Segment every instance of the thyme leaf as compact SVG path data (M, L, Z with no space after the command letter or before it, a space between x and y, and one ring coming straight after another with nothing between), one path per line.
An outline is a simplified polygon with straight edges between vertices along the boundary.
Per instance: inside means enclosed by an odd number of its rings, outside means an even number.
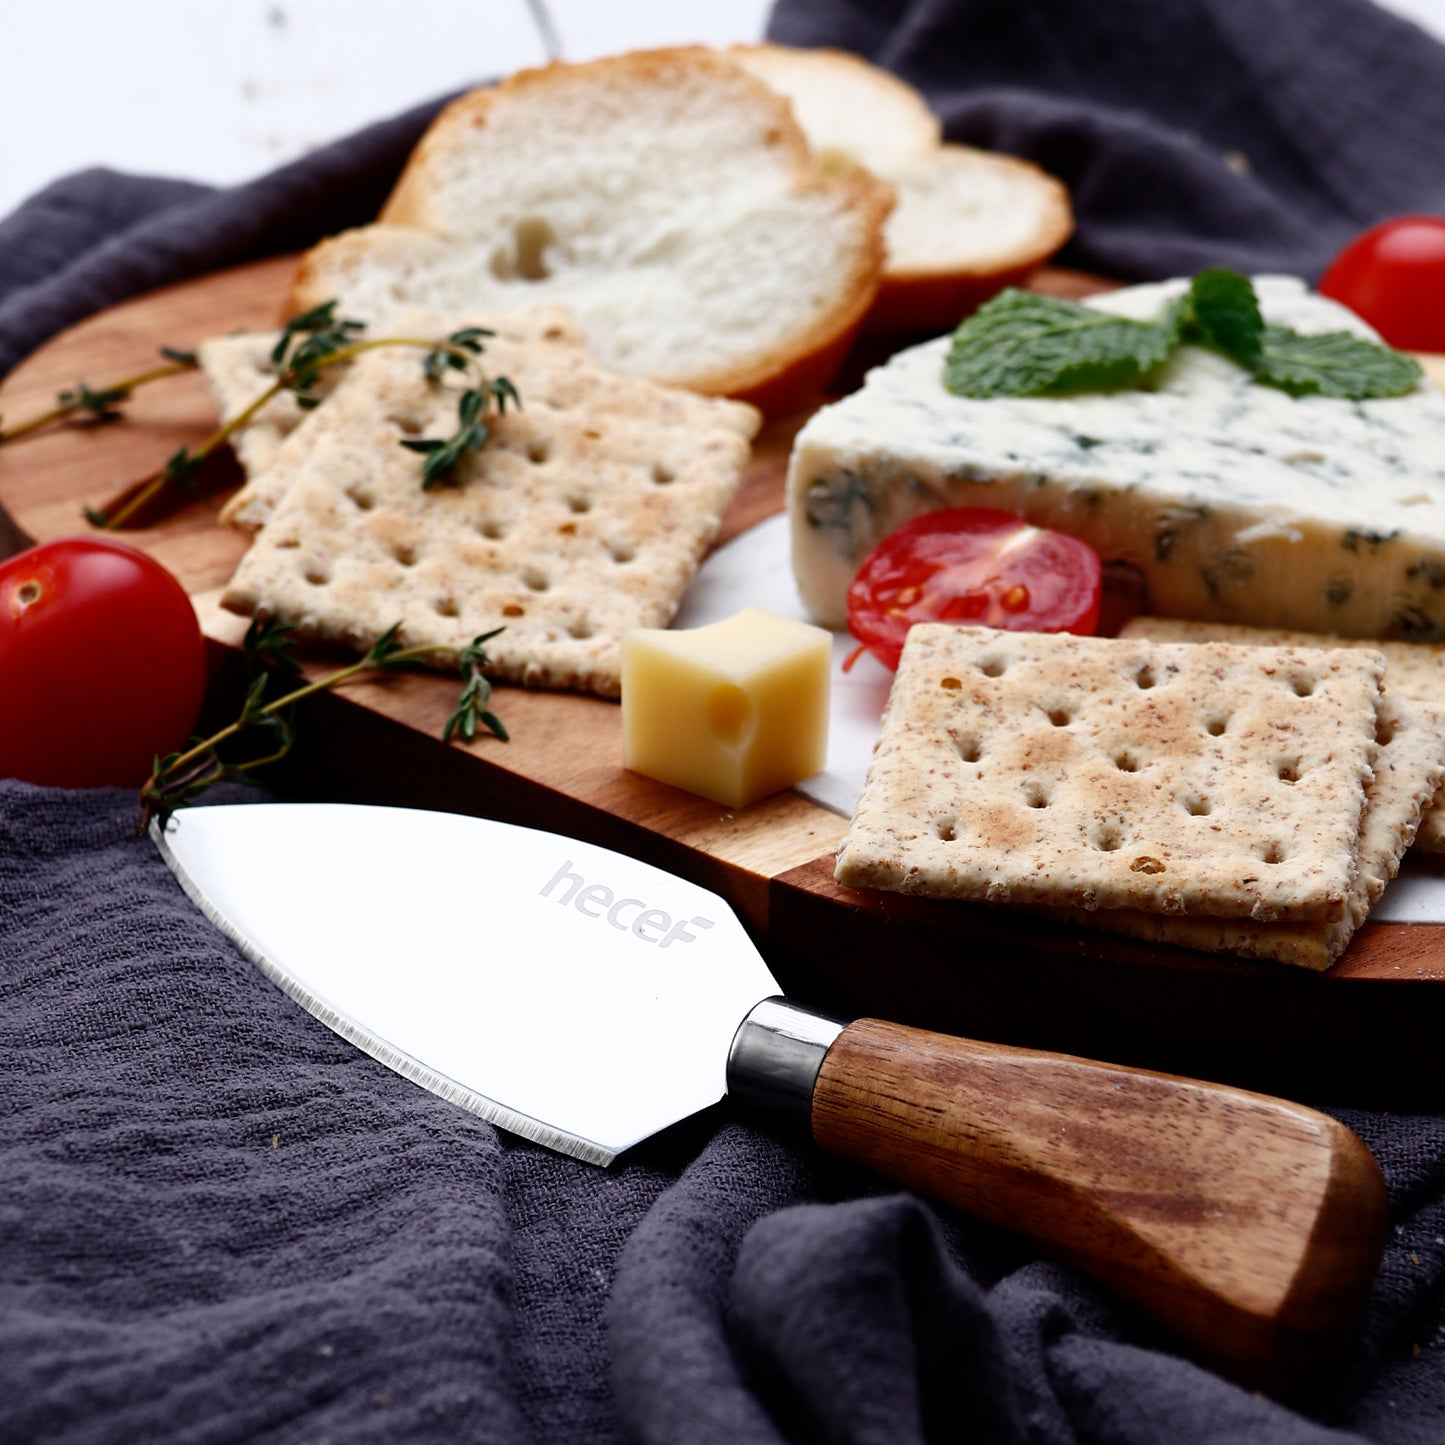
M473 740L479 726L484 726L502 741L509 741L509 734L501 721L488 707L492 685L483 672L489 660L483 645L505 629L498 628L474 638L459 654L459 669L465 682L457 707L448 719L443 732L443 741L449 742L456 733L465 741Z
M194 353L170 347L160 347L160 353L167 364L151 368L103 387L92 387L82 379L73 388L59 392L52 408L0 432L0 443L8 442L82 412L90 412L96 421L109 421L119 415L115 407L129 399L136 388L149 382L197 368L198 362Z
M424 372L431 384L439 384L448 370L469 371L476 383L461 392L458 403L458 430L447 438L401 439L400 445L423 456L422 490L455 480L458 465L468 453L481 450L492 433L486 419L494 407L497 416L504 415L508 404L521 409L521 397L508 377L487 377L475 362L484 351L483 338L495 335L484 328L470 327L456 332L426 354Z
M154 758L152 774L140 791L141 815L138 832L144 833L153 820L163 825L172 814L215 784L282 759L293 746L295 705L314 693L329 690L368 673L398 671L436 659L436 647L405 648L399 640L399 622L385 631L359 660L314 681L296 684L302 669L292 653L295 630L284 623L254 619L242 643L250 675L246 692L235 720L206 739L193 740L185 750ZM449 742L456 733L469 742L481 724L503 742L510 737L499 719L487 708L491 685L483 672L487 662L484 644L504 629L499 628L474 638L459 654L458 663L465 684L456 709L446 723L443 740ZM290 688L274 700L267 696L273 681Z
M61 391L57 398L58 404L69 412L90 411L96 420L107 421L116 419L121 415L116 406L131 396L131 386L122 383L94 390L85 381L79 381L74 390Z
M281 387L292 392L303 409L309 409L320 402L313 394L320 381L322 371L352 346L357 333L365 329L365 323L354 319L337 318L335 313L338 302L331 300L288 320L270 356Z

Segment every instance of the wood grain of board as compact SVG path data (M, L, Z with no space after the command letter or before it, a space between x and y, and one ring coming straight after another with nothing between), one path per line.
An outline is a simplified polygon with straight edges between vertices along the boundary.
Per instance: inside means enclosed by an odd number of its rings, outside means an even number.
M1048 926L1023 914L843 889L831 879L831 857L847 820L789 791L742 810L726 809L622 769L620 708L593 698L498 688L496 705L513 736L507 745L488 737L463 748L438 741L457 688L446 676L409 675L356 684L316 702L278 785L294 796L337 797L475 812L584 837L685 874L726 896L753 932L787 990L847 1013L869 1013L1006 1043L1050 1048L1341 1102L1445 1098L1445 1074L1434 1045L1445 1025L1445 926L1367 924L1343 960L1324 976ZM67 424L0 448L0 504L25 542L84 533L83 505L100 505L161 466L180 446L193 446L215 426L215 411L200 377L186 374L139 390L118 422ZM151 363L160 345L190 348L209 335L276 325L295 258L278 257L174 286L110 309L60 334L15 369L0 388L0 417L19 419L49 407L57 392L81 379L99 386ZM238 685L238 641L245 623L221 611L216 600L245 548L246 538L216 522L222 500L241 475L227 451L206 467L200 491L124 537L164 562L191 592L213 644L213 703L222 713ZM781 509L786 459L800 415L770 422L723 526L721 542ZM1055 295L1082 296L1106 284L1080 272L1048 271L1035 284ZM845 378L883 356L877 342L860 346ZM316 652L307 662L313 672L336 661ZM1445 384L1445 360L1426 365Z

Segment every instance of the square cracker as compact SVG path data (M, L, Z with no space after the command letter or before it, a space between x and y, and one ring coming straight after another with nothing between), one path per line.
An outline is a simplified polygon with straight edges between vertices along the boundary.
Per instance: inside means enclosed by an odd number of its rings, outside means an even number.
M1120 635L1178 642L1218 641L1252 645L1375 647L1386 657L1385 691L1412 700L1426 709L1445 714L1445 644L1366 640L1289 630L1232 624L1141 616L1133 619L1122 628ZM1445 853L1445 803L1427 806L1412 845L1422 852Z
M288 437L312 415L313 409L303 408L288 390L271 398L245 426L232 435L231 444L248 480L227 502L219 514L222 522L251 532L263 526L287 484L288 471L267 475ZM282 332L246 333L210 338L196 350L201 368L224 423L231 421L275 384L277 373L272 354ZM489 325L489 329L511 341L566 340L583 345L582 333L565 307L553 304L505 315ZM440 339L459 327L446 325L436 313L417 307L402 314L387 331L389 335ZM324 401L347 373L345 364L323 369L313 395ZM407 348L420 364L420 348ZM357 334L358 342L367 339L364 331ZM489 364L484 351L482 365Z
M1201 951L1225 952L1323 970L1338 959L1399 867L1401 857L1410 845L1423 812L1445 779L1445 717L1409 699L1388 695L1381 700L1379 739L1360 829L1357 878L1337 918L1328 921L1259 923L1252 920L1158 915L1140 911L1065 911L1060 915L1068 921Z
M1041 906L1124 909L1262 919L1334 917L1345 903L1356 874L1356 847L1375 738L1382 656L1377 652L1173 644L930 624L911 629L883 718L879 741L835 871L840 882L933 896Z
M483 367L514 382L523 406L495 419L485 447L464 457L453 483L421 489L421 457L398 444L403 438L445 438L456 431L459 378L450 372L442 385L426 382L417 352L391 347L363 354L333 393L280 448L264 479L278 500L222 599L232 611L282 618L308 637L364 648L397 622L403 643L453 655L474 637L502 625L506 630L487 644L491 675L530 686L620 694L621 633L628 628L667 626L739 482L760 417L753 408L602 371L564 329L528 340L499 334L488 342Z

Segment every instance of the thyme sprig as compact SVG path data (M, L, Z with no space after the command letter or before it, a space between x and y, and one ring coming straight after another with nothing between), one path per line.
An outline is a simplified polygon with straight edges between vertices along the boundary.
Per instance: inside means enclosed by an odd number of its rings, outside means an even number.
M401 439L401 446L423 454L422 489L426 490L454 478L456 466L468 452L480 450L489 438L491 429L484 419L493 404L497 415L503 415L509 399L520 408L520 400L512 383L505 377L486 380L483 388L467 388L459 397L459 430L448 439Z
M323 371L339 353L346 352L366 323L355 320L335 318L336 303L333 299L287 321L271 354L271 360L278 377L278 388L291 390L301 409L313 409L323 399L314 395Z
M292 654L294 629L281 623L252 621L243 643L250 679L238 718L206 739L193 741L186 749L154 760L152 774L140 791L142 810L138 832L144 832L154 820L163 826L170 815L215 784L280 760L290 751L294 738L294 706L312 694L333 689L367 673L400 671L436 658L436 647L404 648L398 640L399 624L394 624L355 662L268 701L267 692L273 680L294 681L301 675L301 666ZM501 722L487 707L491 687L483 672L488 660L484 644L504 629L497 628L476 638L459 653L459 665L465 684L458 706L446 723L443 739L450 742L455 732L470 742L481 725L503 742L510 737ZM243 735L253 748L242 758L222 758L220 749Z
M401 439L406 448L424 454L421 476L423 489L451 479L465 454L481 449L490 435L489 416L503 414L509 403L519 408L522 400L509 378L489 376L480 364L485 339L495 334L480 326L463 328L445 338L398 336L359 339L366 323L337 316L334 299L289 319L270 355L277 379L240 412L220 425L192 450L182 446L158 470L124 496L101 508L84 508L86 519L99 528L117 529L131 521L151 501L174 486L193 487L195 468L252 420L277 395L289 391L303 410L314 408L322 399L317 393L324 371L352 360L364 352L394 345L422 349L427 380L438 385L449 371L464 373L472 383L459 394L457 432L445 439ZM195 354L161 348L168 364L99 389L82 382L73 390L60 393L56 407L0 434L1 443L86 410L99 420L114 419L118 407L141 384L197 367Z
M92 388L85 380L79 380L73 389L62 390L57 394L55 406L8 428L0 428L0 443L7 442L87 411L95 421L110 421L119 417L118 405L129 399L135 389L150 382L196 369L199 361L193 353L162 346L160 351L167 364L150 368L103 387Z
M488 658L483 645L505 629L498 628L477 637L459 653L459 669L465 682L457 707L446 722L442 740L449 743L456 732L466 742L474 738L479 726L484 726L502 741L509 741L509 734L499 718L487 707L491 694L491 684L484 671Z

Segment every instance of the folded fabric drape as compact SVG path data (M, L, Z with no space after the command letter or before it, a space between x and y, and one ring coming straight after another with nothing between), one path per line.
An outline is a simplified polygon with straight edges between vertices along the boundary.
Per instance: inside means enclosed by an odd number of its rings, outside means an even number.
M916 1442L1410 1442L1445 1436L1445 1117L1324 1100L1378 1154L1391 1190L1393 1231L1359 1344L1307 1411L1288 1409L1203 1371L1097 1288L1008 1235L918 1200L719 1111L673 1131L606 1172L508 1138L354 1051L285 999L192 908L149 843L135 839L136 801L122 791L65 792L0 781L0 1442L391 1441ZM1071 184L1080 228L1064 260L1132 279L1216 264L1314 274L1346 235L1385 212L1445 207L1445 52L1412 27L1359 0L914 1L780 0L770 32L787 43L851 45L922 87L956 138L1029 154ZM249 184L225 190L96 171L60 180L0 224L0 374L63 326L144 289L306 243L373 214L436 105L429 103Z

